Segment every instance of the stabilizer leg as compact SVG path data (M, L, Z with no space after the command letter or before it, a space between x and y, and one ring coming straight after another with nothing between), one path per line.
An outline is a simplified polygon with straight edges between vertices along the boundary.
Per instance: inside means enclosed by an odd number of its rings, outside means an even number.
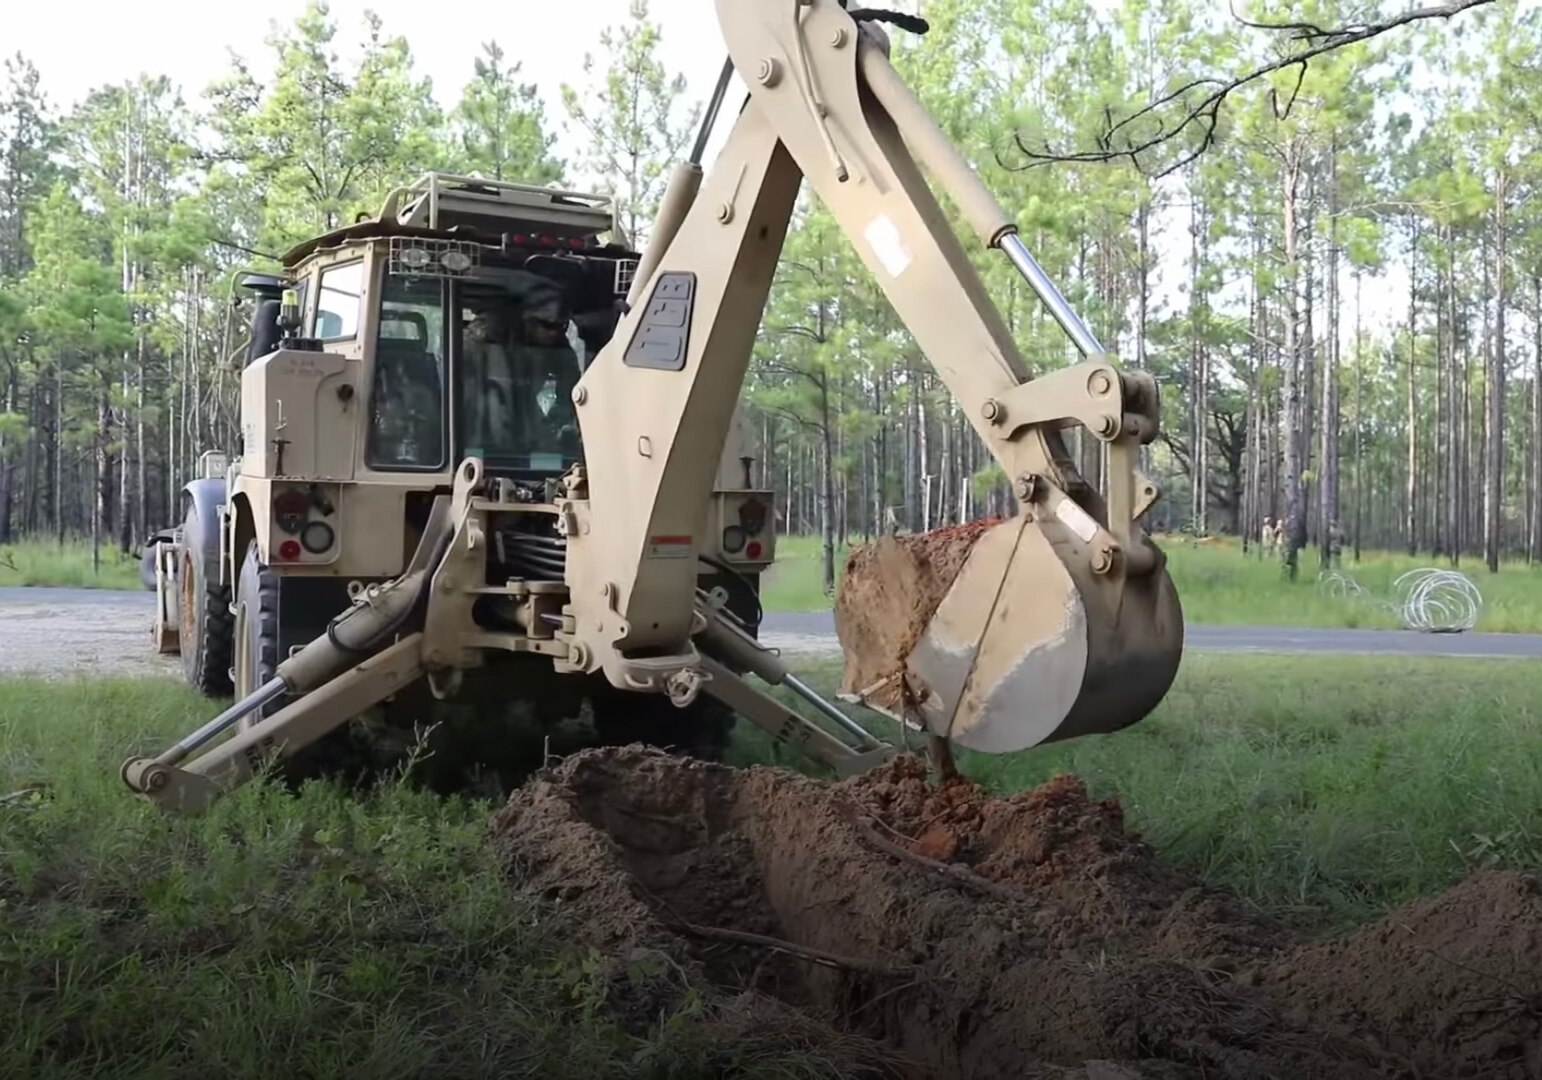
M716 660L703 657L702 670L709 676L703 690L780 741L844 776L861 774L894 757L894 748L879 743L875 748L855 749L755 687Z
M201 814L222 794L250 779L270 757L284 758L308 746L372 706L412 684L424 674L422 634L414 633L349 669L293 703L182 767L176 765L176 748L158 758L136 758L124 764L121 776L132 790L166 810L187 815Z

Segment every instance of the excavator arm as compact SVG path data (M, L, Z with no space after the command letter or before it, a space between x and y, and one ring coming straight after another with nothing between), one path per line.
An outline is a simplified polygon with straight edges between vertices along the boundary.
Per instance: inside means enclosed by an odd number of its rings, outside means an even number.
M917 718L933 733L979 749L1003 752L1086 732L1115 730L1141 719L1167 692L1181 655L1182 616L1161 555L1138 525L1157 490L1136 468L1137 449L1157 436L1158 399L1149 375L1120 371L1035 262L1008 216L892 68L883 31L850 15L838 0L716 0L731 61L750 91L710 174L678 170L633 287L634 306L574 392L587 455L567 503L570 662L579 670L602 670L615 686L657 690L699 677L703 665L694 645L694 535L703 515L800 187L806 181L840 226L1013 485L1019 512L981 539L903 662ZM1010 258L1086 358L1036 382L928 182L928 176L959 209L979 243ZM1078 424L1107 447L1106 499L1076 473L1060 431Z

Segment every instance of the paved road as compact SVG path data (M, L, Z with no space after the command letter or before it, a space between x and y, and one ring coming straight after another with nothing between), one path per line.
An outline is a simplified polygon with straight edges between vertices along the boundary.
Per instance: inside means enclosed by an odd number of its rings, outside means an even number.
M177 658L160 656L153 651L150 632L154 601L150 593L100 590L0 587L0 673L83 674L149 674L178 672Z
M1189 625L1185 629L1185 648L1201 651L1245 651L1279 653L1397 654L1472 657L1542 658L1542 634L1499 634L1495 633L1427 634L1408 631ZM790 652L838 652L832 615L828 612L768 614L761 637L768 643Z
M0 587L0 673L43 673L55 675L92 672L122 674L171 673L177 671L176 659L155 655L148 636L153 603L149 593L66 589ZM1542 658L1542 635L1468 633L1456 635L1426 634L1400 631L1191 625L1186 628L1186 644L1189 649L1286 653L1340 653ZM769 613L762 634L763 641L790 654L838 654L831 613Z

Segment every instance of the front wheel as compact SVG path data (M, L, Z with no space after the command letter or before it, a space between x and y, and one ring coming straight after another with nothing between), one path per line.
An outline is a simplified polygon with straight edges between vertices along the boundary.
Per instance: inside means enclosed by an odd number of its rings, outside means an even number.
M179 613L180 650L185 679L193 687L209 697L223 697L231 694L232 618L230 611L230 589L219 582L219 568L208 564L195 538L199 536L196 507L189 507L179 553L180 608Z

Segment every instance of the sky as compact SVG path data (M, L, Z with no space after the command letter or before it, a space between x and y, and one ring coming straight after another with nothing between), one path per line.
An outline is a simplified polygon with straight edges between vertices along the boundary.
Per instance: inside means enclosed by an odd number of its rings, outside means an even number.
M142 73L168 75L191 101L210 83L228 70L231 50L254 62L266 61L265 40L273 23L291 24L304 8L304 0L273 0L260 4L218 4L205 0L80 0L60 8L44 3L17 3L0 25L0 54L22 53L37 66L52 104L68 107L95 86L132 79ZM521 60L524 78L539 85L553 120L564 117L557 94L563 81L582 86L584 53L598 53L602 29L626 21L628 0L570 0L566 4L521 0L462 0L442 6L417 0L331 0L331 13L340 30L336 44L344 58L358 46L365 10L379 14L385 33L407 36L420 72L431 78L440 104L451 104L472 75L472 64L483 42L497 40L509 56ZM668 69L686 76L692 100L708 94L725 57L711 0L650 0L650 14L663 28L662 59Z

